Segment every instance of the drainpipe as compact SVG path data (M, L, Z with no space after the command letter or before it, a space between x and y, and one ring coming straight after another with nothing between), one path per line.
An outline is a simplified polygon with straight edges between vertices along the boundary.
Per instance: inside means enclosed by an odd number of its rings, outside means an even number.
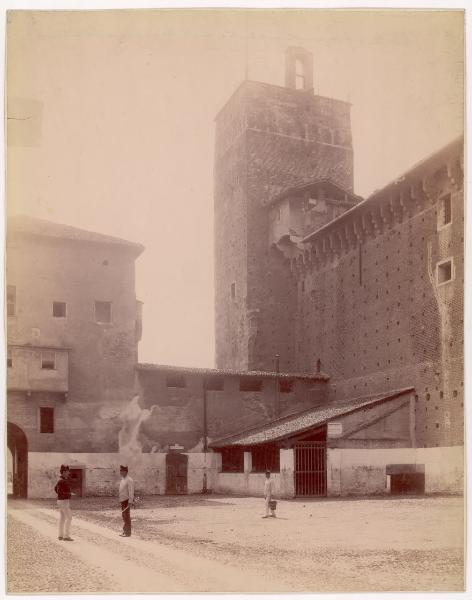
M277 354L275 358L275 366L276 376L275 383L276 387L275 400L276 398L275 409L276 417L280 416L279 415L280 410L279 401L279 383L280 361L280 356Z
M207 429L207 386L206 379L207 378L203 377L203 448L205 465L204 466L203 480L202 493L205 494L207 493L207 484L206 461L206 454L208 450Z
M205 454L208 449L207 434L207 393L206 378L203 378L203 450Z

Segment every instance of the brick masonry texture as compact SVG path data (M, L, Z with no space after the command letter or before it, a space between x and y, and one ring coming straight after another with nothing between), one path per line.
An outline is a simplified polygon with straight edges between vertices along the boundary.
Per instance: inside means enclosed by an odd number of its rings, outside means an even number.
M149 417L142 423L139 439L143 452L167 451L170 445L177 444L184 446L184 451L202 451L204 430L203 411L203 373L185 373L185 387L168 387L166 380L168 373L165 368L157 366L153 369L143 369L138 366L137 373L137 381L142 408L151 410ZM292 391L278 394L279 410L277 411L276 381L274 377L261 377L262 385L260 391L240 391L240 376L224 375L222 379L222 387L221 391L207 390L207 433L209 442L223 436L265 423L270 420L307 409L315 405L321 405L327 401L328 385L326 381L293 378Z
M334 400L414 385L416 396L416 439L419 446L443 446L463 444L463 156L463 140L452 143L352 209L302 241L271 245L269 205L281 192L293 186L326 178L352 192L352 151L348 105L299 91L246 81L217 116L215 176L216 250L216 358L218 367L241 366L252 369L272 369L275 355L279 353L281 369L299 372L315 371L318 359L331 378L330 397ZM438 285L438 262L452 259L452 281ZM443 197L450 194L452 222L444 227ZM237 297L231 301L231 285L235 281Z
M277 307L271 307L271 297L278 304L286 305L290 300L271 295L268 277L269 253L276 254L269 249L267 210L264 206L287 187L310 182L314 176L328 178L352 190L352 154L349 107L346 103L276 86L254 82L245 82L238 89L216 118L215 175L215 253L216 357L217 367L243 367L271 368L267 360L257 360L261 353L260 345L268 345L263 333L273 329ZM290 274L282 274L276 258L270 266L270 272L279 276L280 286L290 290ZM283 369L290 370L290 361L285 353ZM234 284L235 298L231 297L231 285Z

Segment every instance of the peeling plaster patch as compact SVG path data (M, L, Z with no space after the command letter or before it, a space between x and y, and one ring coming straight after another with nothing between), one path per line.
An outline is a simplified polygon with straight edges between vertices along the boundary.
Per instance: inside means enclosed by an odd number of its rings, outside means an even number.
M195 404L191 401L182 406L174 406L168 405L163 407L155 405L151 407L149 416L143 428L146 435L150 438L155 434L162 432L166 433L170 430L177 433L186 432L193 429L195 425L192 415L192 410Z

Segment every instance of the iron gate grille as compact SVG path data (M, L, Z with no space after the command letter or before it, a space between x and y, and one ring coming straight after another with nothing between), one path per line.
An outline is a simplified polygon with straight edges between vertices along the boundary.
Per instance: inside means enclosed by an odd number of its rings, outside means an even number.
M296 496L326 496L326 442L300 442L294 445L295 453L295 488Z

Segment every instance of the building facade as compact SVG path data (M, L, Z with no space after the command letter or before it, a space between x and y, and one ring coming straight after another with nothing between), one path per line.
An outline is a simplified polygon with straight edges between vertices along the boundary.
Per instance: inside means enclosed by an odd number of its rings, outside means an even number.
M121 409L133 396L137 346L141 333L140 305L135 296L135 260L143 250L142 246L106 236L27 217L15 217L9 221L7 231L7 398L8 446L12 456L14 493L19 496L34 495L38 472L54 482L58 467L49 465L50 454L117 452Z
M302 79L298 90L293 87L294 61L304 53L299 49L287 51L287 88L245 81L218 115L215 152L216 284L216 355L218 368L232 364L251 369L269 369L278 353L282 368L297 372L313 371L318 363L330 377L331 397L340 399L410 386L415 387L416 443L424 447L446 447L463 445L463 262L464 252L463 139L456 140L365 200L352 193L352 150L348 104L313 95L308 58L301 65Z
M71 464L79 494L115 494L119 463L128 462L140 493L150 494L206 492L262 494L265 468L273 471L277 493L282 497L419 492L461 492L464 472L463 315L464 246L463 139L456 140L364 200L353 192L353 157L349 103L313 95L313 57L300 47L286 51L286 87L244 81L217 115L215 159L215 276L216 370L138 363L137 345L141 336L141 306L135 296L134 265L143 248L137 244L40 220L20 218L9 222L7 243L8 383L8 446L12 457L13 491L16 496L51 497L59 464Z

